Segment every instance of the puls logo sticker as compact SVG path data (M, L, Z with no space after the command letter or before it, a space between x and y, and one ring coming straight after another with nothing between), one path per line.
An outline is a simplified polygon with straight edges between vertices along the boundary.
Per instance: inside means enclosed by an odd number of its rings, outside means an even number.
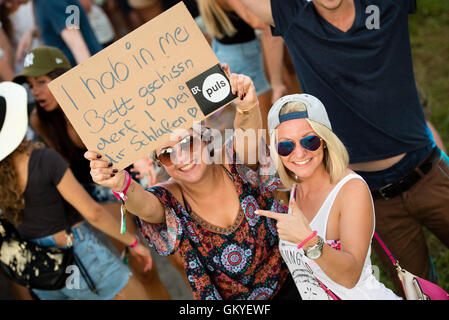
M203 84L202 91L205 98L211 102L216 103L224 100L230 94L231 88L227 78L221 74L216 73L211 75L206 78Z
M232 94L229 81L225 74L218 64L217 64L194 78L186 82L200 108L205 116L226 105L236 98L236 96Z

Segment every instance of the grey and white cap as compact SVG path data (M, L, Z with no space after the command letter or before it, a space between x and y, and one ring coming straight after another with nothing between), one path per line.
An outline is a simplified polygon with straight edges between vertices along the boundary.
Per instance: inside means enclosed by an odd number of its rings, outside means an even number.
M320 100L313 96L309 94L294 94L292 95L288 95L281 98L276 101L271 108L268 115L268 129L270 133L279 126L282 122L294 119L299 119L306 118L320 123L332 130L332 129L326 110L323 104ZM289 114L280 115L280 112L283 106L289 102L299 102L304 104L306 108L306 111L287 113Z

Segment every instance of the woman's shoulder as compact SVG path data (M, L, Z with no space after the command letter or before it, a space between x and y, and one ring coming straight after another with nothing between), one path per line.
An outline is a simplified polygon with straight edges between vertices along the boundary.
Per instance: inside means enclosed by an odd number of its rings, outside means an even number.
M362 182L366 184L365 180L358 174L352 170L348 168L343 172L343 173L341 177L336 183L337 184L342 183L345 185L354 183L358 183Z
M156 185L147 190L155 194L161 201L166 202L174 202L175 199L178 203L183 203L183 200L181 188L177 182L171 178L169 180L159 183Z
M361 205L366 206L372 206L372 199L370 191L368 185L362 177L351 170L347 169L344 176L340 181L345 183L341 187L339 192L337 196L337 200L340 204L342 208L345 207L357 206Z
M57 172L64 171L68 166L67 162L63 159L59 153L52 149L47 147L39 147L34 149L30 155L30 159L32 159L33 165L38 167L39 170L48 172L52 174L56 174Z

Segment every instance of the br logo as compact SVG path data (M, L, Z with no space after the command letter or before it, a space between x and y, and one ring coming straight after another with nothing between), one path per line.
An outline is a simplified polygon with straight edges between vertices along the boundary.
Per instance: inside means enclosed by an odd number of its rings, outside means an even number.
M219 65L215 65L215 66L206 71L194 78L186 82L201 110L206 116L221 107L227 104L236 98L236 96L232 94L229 81L221 69Z

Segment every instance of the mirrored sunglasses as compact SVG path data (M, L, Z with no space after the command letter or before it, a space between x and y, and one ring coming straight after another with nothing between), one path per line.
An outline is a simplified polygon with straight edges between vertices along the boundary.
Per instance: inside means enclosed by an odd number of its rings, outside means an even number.
M315 135L311 135L313 136L308 136L303 138L299 140L301 146L310 151L316 151L321 145L321 138ZM277 144L277 151L280 156L285 156L283 157L290 155L294 150L296 146L296 142L289 140L285 140L287 141L282 141Z

